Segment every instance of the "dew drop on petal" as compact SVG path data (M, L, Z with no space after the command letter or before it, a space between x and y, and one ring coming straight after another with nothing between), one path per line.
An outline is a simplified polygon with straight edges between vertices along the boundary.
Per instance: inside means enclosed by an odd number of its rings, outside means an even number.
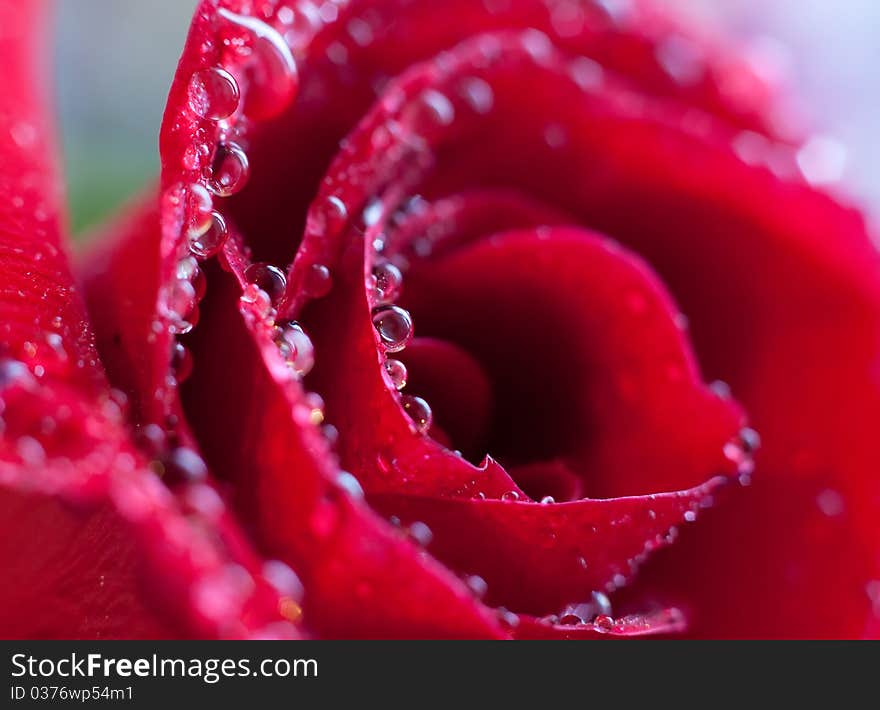
M760 434L752 428L746 427L740 430L739 435L742 447L747 453L753 453L759 449L761 444Z
M230 141L218 144L207 177L207 187L216 195L223 197L231 196L244 188L249 176L249 165L247 157L243 149L236 143Z
M401 403L405 412L407 413L419 432L425 432L430 428L432 421L432 412L430 406L425 400L420 397L409 395L404 395L401 399Z
M209 258L217 254L222 248L228 237L228 231L225 220L219 212L214 211L210 215L211 221L208 228L190 240L190 251L197 257L203 259Z
M182 199L187 236L192 239L204 233L212 224L212 197L208 190L202 185L198 183L191 183L183 188Z
M548 495L541 498L540 503L541 504L545 505L549 504L553 504L556 502L554 497L549 495Z
M353 498L360 499L364 498L364 491L358 479L352 474L346 471L341 471L338 475L336 480L337 484Z
M205 480L208 474L207 468L201 457L192 449L185 447L179 447L170 451L163 462L165 470L167 476L193 483Z
M193 366L193 362L191 354L187 347L176 340L172 347L171 361L170 365L175 377L178 382L182 382L186 380L192 372Z
M488 590L488 584L480 575L470 575L465 578L464 581L469 590L478 598L483 598L486 594Z
M608 633L612 631L614 626L614 620L608 615L603 614L596 617L593 621L594 628L597 632L604 633Z
M180 334L188 332L192 329L197 302L197 295L192 282L175 279L166 290L165 297L165 303L166 313L173 331Z
M332 276L329 268L322 264L312 264L306 273L303 285L303 289L308 296L314 298L321 298L327 295L332 288Z
M460 87L460 91L470 107L478 114L486 114L492 109L494 102L494 93L491 86L484 80L477 77L469 77L462 80Z
M372 270L372 276L375 285L373 290L374 302L377 306L392 303L399 297L402 287L403 278L399 268L392 263L384 260L375 264Z
M304 595L304 588L302 583L297 574L286 564L280 561L274 560L269 560L263 566L262 571L262 575L273 587L280 594L284 596L297 601L301 601Z
M348 217L348 210L344 201L336 196L330 196L319 208L317 215L318 219L317 228L325 234L336 234L344 225Z
M298 322L293 321L279 327L276 342L288 366L300 377L304 377L312 370L315 360L313 341Z
M510 502L514 501L518 501L520 498L519 493L513 490L502 493L501 500L504 501Z
M244 103L244 111L250 117L257 120L265 120L279 115L286 109L295 97L299 86L297 67L289 47L281 35L272 27L258 19L237 14L221 8L218 13L230 22L247 31L251 37L249 62L245 66L248 82Z
M499 622L504 626L508 628L516 628L519 624L520 620L518 615L510 611L503 607L499 607L496 611Z
M408 374L406 367L401 361L389 358L385 361L384 366L388 379L393 387L398 390L402 390L406 386Z
M233 76L225 70L219 67L210 67L196 72L192 75L188 87L189 106L194 113L202 118L215 121L225 119L232 115L238 107L239 101L239 88Z
M397 306L382 306L373 310L372 320L384 348L388 352L398 352L404 349L412 337L413 333L413 324L409 312Z
M167 441L167 436L165 431L157 424L153 423L137 427L135 434L136 445L150 456L157 457L166 449Z
M207 286L207 280L204 273L200 267L197 260L194 257L190 256L182 259L177 263L176 270L176 277L181 280L189 281L193 286L195 290L197 299L201 300L205 294Z
M427 547L433 538L433 533L429 527L424 522L416 521L407 527L407 537L417 544L422 547Z
M247 267L244 275L246 280L251 284L256 286L268 295L273 303L277 303L284 294L286 289L287 283L285 274L276 266L262 262L257 262Z
M612 613L612 608L611 603L607 595L598 591L594 591L591 596L593 605L597 614L601 615L610 616Z

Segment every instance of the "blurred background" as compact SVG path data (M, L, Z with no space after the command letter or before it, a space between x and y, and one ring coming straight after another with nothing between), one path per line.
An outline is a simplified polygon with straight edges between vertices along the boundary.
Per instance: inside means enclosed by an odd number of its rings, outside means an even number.
M158 174L157 135L168 89L196 0L60 0L57 30L56 76L73 226L78 233L96 223ZM842 178L849 192L877 217L880 213L880 141L876 137L880 115L880 45L875 36L880 23L880 3L875 0L656 0L679 8L739 43L771 72L787 76L818 132L839 142L845 158Z

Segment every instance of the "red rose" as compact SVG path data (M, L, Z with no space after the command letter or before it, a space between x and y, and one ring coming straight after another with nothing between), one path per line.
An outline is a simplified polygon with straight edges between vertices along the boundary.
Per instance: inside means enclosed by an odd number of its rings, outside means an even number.
M80 264L88 315L66 258L45 73L44 3L0 1L6 29L0 45L7 81L0 103L0 256L2 325L0 483L4 584L0 634L17 637L361 637L588 638L664 634L725 637L860 637L880 634L879 455L871 444L880 416L877 362L880 320L880 261L859 214L809 185L793 160L801 144L771 120L773 94L743 63L645 3L446 0L335 0L328 3L203 0L197 11L171 91L161 133L162 185L119 218Z

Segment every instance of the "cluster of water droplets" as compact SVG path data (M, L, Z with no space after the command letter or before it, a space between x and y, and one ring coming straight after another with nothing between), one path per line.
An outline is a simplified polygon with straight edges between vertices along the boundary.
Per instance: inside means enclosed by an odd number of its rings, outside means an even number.
M192 370L192 355L178 337L188 334L198 324L200 303L208 287L202 264L220 253L229 237L228 223L216 201L239 193L246 185L250 174L245 137L249 122L263 120L279 115L293 101L298 85L297 69L288 45L274 26L281 18L265 22L219 8L215 38L206 41L203 54L219 56L218 64L197 69L190 77L185 88L186 109L177 129L191 131L193 137L182 153L180 166L186 178L165 191L162 208L180 217L180 232L162 246L166 256L170 251L176 260L169 278L160 290L159 309L164 321L154 323L154 336L166 328L174 337L169 358L168 393L187 378ZM154 424L139 429L140 445L152 456L154 470L170 480L208 490L206 464L193 449L175 444L174 436ZM250 284L243 298L268 300L267 315L285 287L284 273L271 265L255 264L245 274ZM300 375L308 371L313 361L310 340L292 324L277 327L285 358Z
M371 309L372 322L385 358L382 367L386 383L400 394L400 404L412 421L417 432L427 432L431 427L433 416L430 405L421 397L403 392L408 382L408 373L405 364L395 356L406 348L415 333L411 313L395 303L400 299L403 287L403 270L399 262L383 256L384 242L380 235L373 239L372 251L375 255L370 273L367 278L368 297ZM365 220L368 230L379 219L381 206L377 203L365 209Z

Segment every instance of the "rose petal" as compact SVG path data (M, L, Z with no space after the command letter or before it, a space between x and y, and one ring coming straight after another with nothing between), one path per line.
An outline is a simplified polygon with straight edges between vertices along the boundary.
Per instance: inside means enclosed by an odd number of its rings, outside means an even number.
M428 498L403 494L370 494L369 501L385 514L397 516L404 524L424 520L434 533L429 551L455 570L481 576L488 585L487 602L523 612L545 614L559 611L566 603L588 598L592 591L613 591L627 582L648 554L676 539L676 526L686 519L695 519L697 510L711 502L726 479L717 478L695 488L679 492L602 500L583 500L553 505L504 500Z
M86 391L94 390L101 379L91 333L86 325L84 309L71 274L61 236L64 224L62 190L49 103L50 97L46 70L48 2L19 3L6 1L0 5L5 29L0 42L0 58L4 67L4 89L0 98L0 159L0 306L0 332L3 354L19 359L41 377L77 380Z
M212 419L192 416L193 425L208 459L220 475L233 483L239 506L267 549L291 562L303 578L307 591L304 620L323 637L498 637L501 633L489 612L477 604L465 586L350 495L336 481L340 474L324 439L313 422L316 410L284 364L272 337L272 327L266 325L252 303L238 304L239 285L230 276L212 272L202 321L193 334L192 346L196 362L193 376L182 389L189 412L213 411ZM240 260L231 254L228 259L241 279Z
M3 586L0 627L7 638L275 637L294 638L298 631L282 615L284 596L267 583L255 558L227 518L223 501L202 483L185 487L190 506L185 513L127 440L119 408L110 400L99 409L83 400L75 388L35 383L28 374L6 381L2 393L5 432L0 444L0 505L3 521L0 565L15 583Z

